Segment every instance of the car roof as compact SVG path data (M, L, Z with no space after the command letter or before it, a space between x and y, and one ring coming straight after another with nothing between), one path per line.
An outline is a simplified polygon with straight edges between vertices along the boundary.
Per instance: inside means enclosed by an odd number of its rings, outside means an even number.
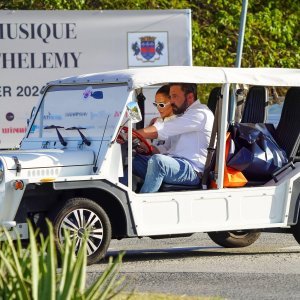
M182 66L167 66L163 67L151 67L128 69L82 75L64 78L50 82L49 85L64 84L72 84L117 83L127 83L130 89L140 88L151 85L156 85L166 83L176 82L197 83L216 83L220 84L227 83L240 83L252 85L277 86L300 86L300 69L276 68L234 68L212 67Z

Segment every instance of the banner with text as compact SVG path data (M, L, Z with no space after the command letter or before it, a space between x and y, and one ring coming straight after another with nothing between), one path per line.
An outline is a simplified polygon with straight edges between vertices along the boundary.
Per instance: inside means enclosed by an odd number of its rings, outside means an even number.
M74 75L135 67L141 67L169 65L192 65L191 26L191 10L185 10L88 11L6 11L0 11L0 102L0 148L13 148L19 144L26 130L27 120L30 116L33 107L37 104L41 88L49 81L60 78Z

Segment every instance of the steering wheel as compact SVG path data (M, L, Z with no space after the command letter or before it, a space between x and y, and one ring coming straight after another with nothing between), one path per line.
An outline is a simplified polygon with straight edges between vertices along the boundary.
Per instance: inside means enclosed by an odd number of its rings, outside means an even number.
M152 153L152 147L146 139L140 134L136 131L137 130L132 129L133 140L132 142L134 147L138 153L145 155L151 155ZM128 127L127 126L123 126L120 131L117 137L116 141L121 144L125 143L127 140ZM146 149L142 148L139 144L143 143Z

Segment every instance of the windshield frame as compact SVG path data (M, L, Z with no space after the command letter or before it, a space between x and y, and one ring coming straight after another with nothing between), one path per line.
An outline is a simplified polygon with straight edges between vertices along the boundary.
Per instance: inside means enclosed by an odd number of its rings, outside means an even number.
M124 110L128 98L129 92L126 83L113 83L109 84L107 83L103 84L95 83L79 83L75 84L59 84L47 86L36 111L28 127L25 137L28 140L36 140L45 139L50 140L58 138L53 129L52 136L45 134L45 126L62 125L61 122L67 124L67 120L66 116L69 112L62 109L62 113L59 119L46 122L44 118L48 116L49 112L45 116L45 104L48 98L50 92L76 91L85 92L85 89L91 87L96 89L110 92L110 96L112 99L96 100L93 104L91 102L82 104L84 108L84 115L78 117L76 122L80 124L79 126L76 125L69 122L68 126L63 125L64 128L60 129L58 126L58 131L64 131L64 136L68 135L65 130L68 127L85 127L86 126L81 126L79 117L87 117L86 118L87 127L93 118L100 117L104 121L104 112L111 115L116 114L114 111L114 106L116 106L115 110L118 111L118 116L120 117L125 114ZM80 138L78 132L74 130L73 132L69 131L70 135L69 138L74 137L77 139ZM72 104L75 108L71 107L69 111L81 111L76 108L76 102L82 100L78 98ZM96 104L101 111L95 111L95 103L97 101L99 102L106 101L102 104ZM119 93L114 97L115 87L120 88ZM92 135L93 138L99 137L98 131L97 134ZM61 103L63 97L60 97L57 103ZM107 107L107 102L108 101L110 107ZM83 132L88 132L88 130L84 130ZM56 116L54 112L52 116Z

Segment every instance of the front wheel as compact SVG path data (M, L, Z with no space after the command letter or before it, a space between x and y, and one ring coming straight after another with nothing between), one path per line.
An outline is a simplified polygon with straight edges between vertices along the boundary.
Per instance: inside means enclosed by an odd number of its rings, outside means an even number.
M72 198L67 201L48 215L49 220L52 222L58 248L63 242L64 229L70 230L70 237L76 239L76 246L78 250L86 233L88 234L87 239L87 264L94 264L104 257L106 253L111 240L111 225L108 217L104 210L97 204L91 200L84 198Z
M259 237L261 233L259 231L253 230L244 230L246 231L240 230L242 231L232 231L212 232L208 232L208 236L217 244L226 248L232 248L245 247L250 245L254 243Z

